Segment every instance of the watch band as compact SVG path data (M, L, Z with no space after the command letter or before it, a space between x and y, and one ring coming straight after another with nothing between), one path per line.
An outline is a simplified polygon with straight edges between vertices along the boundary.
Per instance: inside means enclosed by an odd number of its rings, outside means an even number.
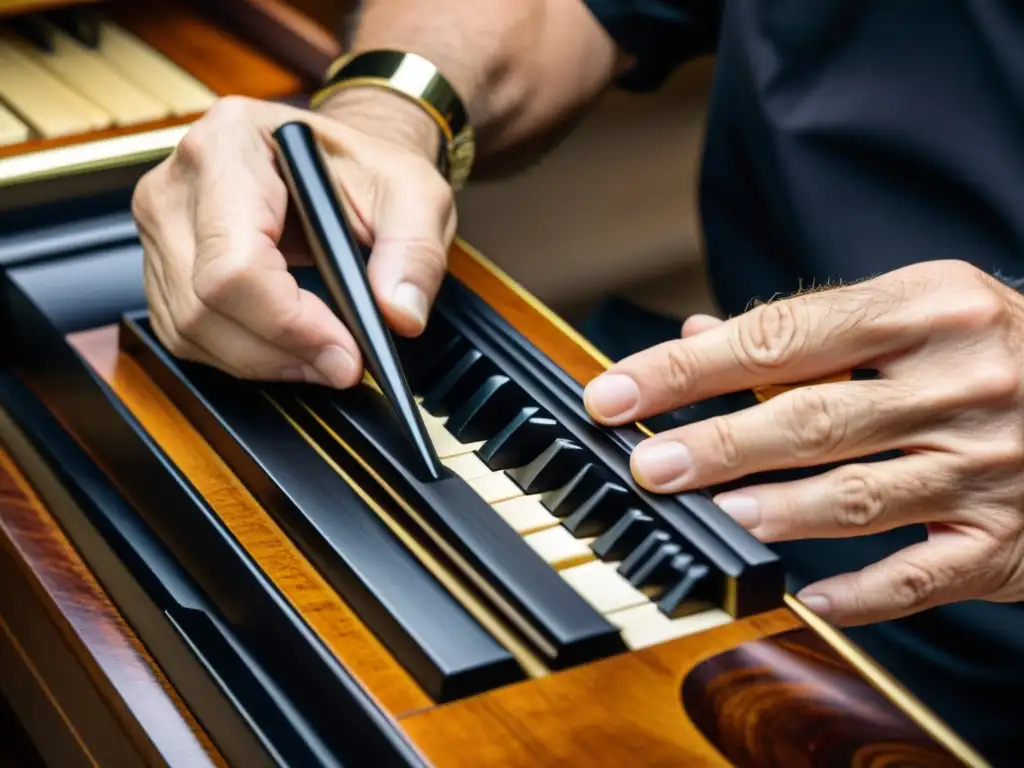
M474 135L463 102L449 82L431 62L416 54L390 50L372 50L342 56L331 65L325 74L324 85L311 99L311 108L317 108L333 94L351 87L368 86L386 89L416 103L437 123L444 139L442 171L456 191L460 189L468 178L475 155Z

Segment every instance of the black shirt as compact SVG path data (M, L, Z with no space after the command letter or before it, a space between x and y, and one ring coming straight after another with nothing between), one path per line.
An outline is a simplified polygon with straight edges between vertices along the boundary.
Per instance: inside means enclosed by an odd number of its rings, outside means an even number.
M1011 0L647 0L586 0L594 15L638 61L621 86L638 91L656 89L678 63L708 51L717 56L701 176L701 214L712 286L726 313L741 314L755 297L765 299L812 285L860 279L924 260L959 258L1007 279L1024 276L1024 3ZM999 764L1024 765L1017 729L1024 717L1024 611L1020 606L971 602L930 611L913 618L848 632L976 747ZM777 546L802 583L871 563L923 536L920 530L906 529L889 534L842 541L802 542ZM677 335L678 325L648 318L646 343ZM614 356L635 351L627 346L610 350Z

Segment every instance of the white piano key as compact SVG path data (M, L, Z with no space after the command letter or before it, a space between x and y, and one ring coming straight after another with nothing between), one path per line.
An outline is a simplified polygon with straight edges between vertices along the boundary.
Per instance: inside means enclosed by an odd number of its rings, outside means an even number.
M621 635L624 641L630 649L637 650L720 626L732 622L732 616L724 611L714 608L673 619L662 613L654 603L648 602L647 604L609 613L606 618L622 630Z
M498 472L466 482L488 503L492 504L523 495L522 490L503 472Z
M592 539L577 539L563 527L558 526L523 536L523 540L527 543L550 565L557 570L571 567L594 559L594 555L589 546Z
M53 138L108 128L113 122L110 115L71 89L30 58L25 52L26 46L16 41L0 38L0 98L17 111L26 122L44 138Z
M618 563L606 563L599 560L594 560L561 571L562 576L576 592L602 614L648 604L649 599L615 571Z
M539 495L517 497L494 503L491 507L515 530L521 534L526 534L560 525L560 521L549 512L540 501Z
M459 442L445 427L446 418L439 418L420 408L420 413L432 443L440 459L444 459L459 456L473 452L483 445L483 442L463 443Z
M20 120L11 112L2 105L0 105L0 146L16 144L28 140L31 134L29 127Z
M493 472L478 456L472 453L467 453L459 455L446 457L442 457L442 462L446 467L459 476L466 480L471 480L492 474Z
M150 97L131 82L112 68L96 51L91 50L55 27L48 26L53 42L53 52L26 48L25 53L36 63L45 68L66 85L110 114L117 125L129 125L168 118L171 112L167 106Z
M173 114L180 116L206 111L216 100L217 95L190 74L131 34L111 23L101 22L99 55L115 69L152 97L169 107Z

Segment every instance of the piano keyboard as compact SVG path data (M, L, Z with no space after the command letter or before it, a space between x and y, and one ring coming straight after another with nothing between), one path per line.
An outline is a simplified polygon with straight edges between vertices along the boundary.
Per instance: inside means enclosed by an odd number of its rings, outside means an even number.
M114 23L73 10L24 17L0 26L0 146L16 144L32 138L53 139L118 127L128 127L201 112L212 105L218 96L196 78Z
M466 323L459 316L473 301L449 280L425 335L398 343L403 363L434 445L450 476L437 481L419 474L419 465L380 390L367 384L341 393L319 387L240 382L208 368L178 361L163 350L143 315L125 318L120 342L231 466L259 500L435 700L444 700L695 633L782 604L783 574L775 556L703 497L650 498L628 480L628 447L599 452L608 432L576 421L571 405L575 396L553 397L528 383L527 369L515 367L529 356L513 336L494 335L508 343L502 353L479 332L497 322L485 313ZM362 539L369 524L383 520L404 545L404 552ZM357 488L366 506L341 500ZM381 577L425 568L418 578Z
M465 480L488 503L499 517L521 535L523 540L585 600L623 632L623 638L630 649L634 650L730 622L733 617L719 608L696 602L670 616L659 610L652 598L656 593L649 589L638 588L620 573L621 560L600 560L592 548L597 537L576 537L545 507L542 494L526 494L505 470L492 471L476 453L484 442L462 443L443 427L447 418L434 415L421 408L421 413L442 463Z

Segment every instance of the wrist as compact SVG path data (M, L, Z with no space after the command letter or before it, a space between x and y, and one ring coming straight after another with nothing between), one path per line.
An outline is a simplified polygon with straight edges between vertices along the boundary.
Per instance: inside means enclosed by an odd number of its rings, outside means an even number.
M371 86L357 86L341 90L329 96L315 111L373 136L391 141L423 156L430 161L436 163L442 136L439 126L420 106L399 95L384 89Z

